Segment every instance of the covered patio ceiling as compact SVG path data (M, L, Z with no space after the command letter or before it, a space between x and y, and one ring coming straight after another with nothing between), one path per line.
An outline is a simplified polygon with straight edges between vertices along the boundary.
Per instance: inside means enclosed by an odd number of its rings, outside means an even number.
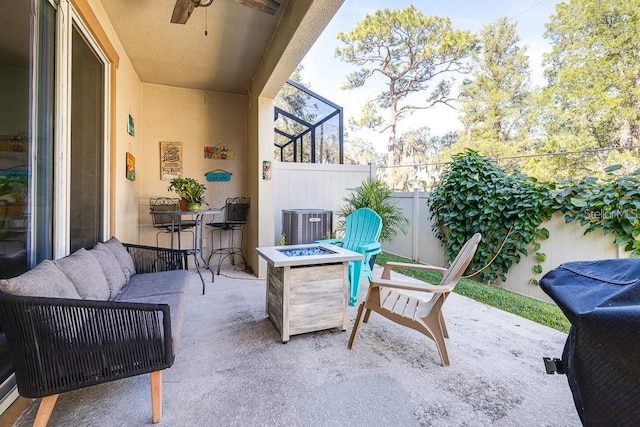
M136 71L143 82L186 88L230 93L245 94L281 22L287 21L289 0L278 0L281 5L275 15L270 15L239 4L232 0L215 0L210 7L197 7L186 24L174 24L170 22L176 0L148 0L142 1L120 0L102 0L102 4L114 27ZM304 0L296 0L301 3L310 3Z

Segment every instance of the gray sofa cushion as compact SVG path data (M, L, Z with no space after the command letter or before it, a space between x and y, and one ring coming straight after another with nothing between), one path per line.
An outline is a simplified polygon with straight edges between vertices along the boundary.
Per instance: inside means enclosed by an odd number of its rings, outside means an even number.
M117 295L120 290L126 283L125 277L121 267L114 255L103 243L97 243L96 246L89 251L93 255L94 255L101 267L105 276L109 287L110 293L109 299L113 299Z
M110 289L106 278L100 265L95 257L85 249L83 248L66 257L53 261L56 265L72 282L81 298L85 299L100 300L107 300L110 295Z
M50 260L45 260L31 270L26 272L19 276L14 278L0 280L0 291L11 294L25 296L30 296L62 298L80 299L80 296L71 280Z
M128 285L124 287L114 300L119 301L164 304L169 304L171 316L171 323L173 342L173 351L176 355L179 343L184 317L189 279L189 273L185 270L172 270L162 272L139 274L132 276Z
M131 276L136 274L135 265L133 260L130 254L118 239L114 237L112 238L104 243L104 244L113 254L119 263L123 271L125 278L126 283L128 283Z

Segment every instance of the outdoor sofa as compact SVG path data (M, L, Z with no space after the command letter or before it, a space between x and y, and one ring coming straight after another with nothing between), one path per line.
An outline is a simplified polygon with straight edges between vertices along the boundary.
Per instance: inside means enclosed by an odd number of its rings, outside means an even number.
M189 279L187 268L187 251L175 250L121 243L113 238L88 250L81 249L66 257L55 261L45 260L29 271L15 278L0 281L0 322L9 343L19 394L28 398L42 398L34 426L47 424L59 393L150 372L153 423L160 422L162 414L162 370L173 365L181 333Z

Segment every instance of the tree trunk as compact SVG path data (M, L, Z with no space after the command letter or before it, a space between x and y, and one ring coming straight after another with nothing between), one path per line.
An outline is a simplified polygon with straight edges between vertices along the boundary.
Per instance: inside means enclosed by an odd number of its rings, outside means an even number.
M395 156L396 136L397 114L397 99L394 92L394 86L390 85L391 100L390 111L389 130L390 130L389 134L388 147L387 166L393 166L395 163Z

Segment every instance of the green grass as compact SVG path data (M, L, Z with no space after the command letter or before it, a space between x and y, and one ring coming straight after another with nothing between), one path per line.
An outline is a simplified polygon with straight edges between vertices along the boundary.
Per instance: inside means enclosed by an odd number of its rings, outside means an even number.
M472 280L462 278L454 289L454 292L533 321L550 327L566 333L569 331L570 323L562 312L556 305L538 300ZM400 273L433 284L438 284L441 278L439 274L431 272L422 272L405 269L393 270ZM387 261L412 262L411 260L383 252L377 256L376 263L383 266Z

